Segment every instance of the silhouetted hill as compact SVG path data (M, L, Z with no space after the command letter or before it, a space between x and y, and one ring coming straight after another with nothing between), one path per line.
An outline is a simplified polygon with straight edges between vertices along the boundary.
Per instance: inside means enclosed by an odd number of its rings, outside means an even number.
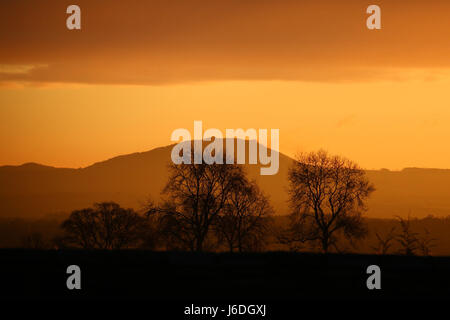
M89 206L94 202L112 200L129 207L139 208L150 196L157 201L167 178L167 166L170 161L172 145L143 152L119 156L81 169L56 168L33 163L29 163L19 166L0 166L0 217L37 217L62 212L66 212L79 208ZM401 171L380 170L367 172L370 179L377 188L369 203L369 217L390 217L397 215L425 216L431 214L438 216L450 215L450 170L409 168ZM280 152L280 166L278 174L271 176L260 176L260 165L245 165L250 178L254 178L270 198L278 214L288 213L286 186L287 188L287 172L293 160Z
M49 167L37 164L26 164L19 166L0 166L0 216L7 217L34 217L71 210L86 206L90 206L93 202L110 200L118 202L125 206L139 208L150 197L157 200L168 178L167 167L171 160L170 156L173 145L142 152L119 156L105 161L99 162L85 168L75 169ZM287 176L288 164L292 160L281 153L280 158L280 170L278 175L272 177L266 176L262 178L259 175L259 165L247 166L248 174L256 179L269 194L276 190L282 190L284 179L279 178ZM285 206L278 198L280 193L276 193L273 199L275 205Z

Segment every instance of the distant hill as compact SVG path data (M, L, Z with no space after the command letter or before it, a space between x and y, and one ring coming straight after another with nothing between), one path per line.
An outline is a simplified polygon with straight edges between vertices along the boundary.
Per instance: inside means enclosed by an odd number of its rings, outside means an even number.
M155 200L159 200L160 192L167 180L167 166L170 160L172 145L158 148L145 152L123 155L79 169L63 168L56 168L33 163L29 163L18 166L0 166L0 217L37 217L66 212L79 208L90 206L93 202L113 200L127 207L140 208L149 197ZM450 215L450 170L409 168L401 171L367 171L368 176L377 188L370 201L368 215L372 217L391 217L395 215L407 216L409 212L412 216L422 217L431 214L438 216ZM259 165L246 165L246 169L250 177L256 180L270 198L278 214L284 214L288 212L286 188L287 184L287 172L293 160L280 152L280 168L278 174L271 176L260 176Z

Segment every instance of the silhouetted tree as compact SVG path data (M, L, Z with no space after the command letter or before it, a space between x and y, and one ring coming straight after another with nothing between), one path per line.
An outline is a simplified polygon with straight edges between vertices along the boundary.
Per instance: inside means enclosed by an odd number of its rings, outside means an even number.
M171 251L176 250L191 251L195 251L195 246L196 240L195 235L192 231L192 226L185 224L186 219L181 219L178 214L175 213L177 210L175 205L169 201L165 200L161 205L157 206L153 204L150 204L147 209L147 213L148 219L151 219L156 222L159 238L166 249Z
M430 256L431 254L431 248L432 248L436 247L436 243L435 243L437 239L431 237L431 235L429 231L425 228L425 235L419 238L419 248L421 252L424 256Z
M241 166L228 164L203 164L169 164L169 179L162 193L166 198L162 205L149 207L147 212L149 216L158 215L160 229L166 240L181 248L196 251L203 251L213 225L217 217L224 207L234 187L244 179L244 174Z
M156 219L153 217L146 217L146 221L143 225L142 230L140 233L139 249L156 250L160 248L162 244L160 231L159 231Z
M40 232L35 232L31 234L26 236L22 239L22 245L24 248L33 249L48 249L49 247L49 243Z
M255 182L250 182L245 179L243 179L235 184L228 197L222 212L217 218L215 225L215 230L219 241L226 241L230 253L236 248L239 252L246 251L256 251L262 248L267 238L269 218L273 211L266 196L259 189Z
M65 233L64 242L68 245L73 245L87 249L117 249L126 248L136 244L140 239L142 233L146 226L146 220L132 209L125 209L113 202L94 203L93 208L87 208L73 211L68 219L63 222L61 226Z
M291 207L294 211L291 215L291 231L295 236L294 240L304 242L308 241L319 242L323 251L327 253L331 245L337 249L337 234L340 233L351 242L364 237L367 233L367 229L361 215L365 208L365 201L375 189L366 177L364 170L360 169L358 165L344 158L337 156L331 156L322 151L300 154L289 171L289 191Z
M377 239L377 243L374 247L373 245L372 248L376 253L384 255L387 254L392 245L392 242L396 239L397 235L395 233L395 227L392 227L390 231L383 237L378 232L375 234Z
M399 253L407 255L415 255L417 250L419 249L419 242L418 233L412 231L410 222L410 216L406 219L400 218L402 217L396 216L400 224L401 230L397 237L397 241L401 246Z
M435 243L436 239L431 237L430 233L425 227L424 232L425 234L422 236L417 232L412 231L410 215L406 220L398 216L397 217L401 227L401 233L397 237L397 242L401 245L400 254L411 255L416 255L419 250L423 255L428 256L431 254L431 248L436 247Z

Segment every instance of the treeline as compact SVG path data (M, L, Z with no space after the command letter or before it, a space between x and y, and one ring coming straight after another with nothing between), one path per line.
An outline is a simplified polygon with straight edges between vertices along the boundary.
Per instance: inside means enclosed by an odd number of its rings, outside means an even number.
M59 247L79 247L85 249L103 249L144 248L158 250L207 251L219 250L241 251L258 251L265 248L273 211L268 199L260 190L255 182L248 180L242 166L235 165L207 164L189 164L174 165L169 166L169 179L162 193L162 201L157 204L149 201L141 213L122 208L116 203L99 203L90 208L74 211L61 225L65 235L57 239Z
M289 172L289 195L292 214L287 217L273 217L274 210L270 205L269 197L262 192L254 181L249 181L242 165L216 164L170 164L169 177L158 204L150 201L138 212L111 202L96 203L91 207L73 211L68 218L58 224L58 231L50 238L50 232L31 232L21 237L20 246L31 248L57 248L108 249L141 248L155 250L210 251L254 251L277 250L336 252L360 252L386 254L431 255L440 243L429 225L418 231L416 220L398 218L382 228L362 216L366 209L366 201L375 189L365 176L365 172L350 160L321 151L299 155Z
M7 218L0 218L0 248L7 248L59 249L61 244L58 240L64 237L64 231L61 227L62 222L67 219L67 215L55 217L49 217L44 219L34 220ZM388 219L364 218L364 222L367 226L368 231L366 239L353 244L342 238L340 252L351 253L384 254L403 254L402 246L397 240L397 236L402 229L398 218ZM429 255L450 255L450 216L440 218L432 216L422 218L409 218L410 229L420 241L433 239L429 248ZM319 248L311 246L290 245L278 241L276 230L285 230L289 225L289 216L272 216L271 222L264 246L259 251L277 251L320 252ZM162 239L158 240L155 233L150 231L146 234L150 236L145 242L143 235L138 236L138 241L128 248L138 248L148 250L166 250L167 246L165 246ZM213 251L229 251L223 244L220 250L217 246ZM418 246L414 254L423 255L423 250ZM384 247L377 237L377 233L385 244ZM75 248L81 246L71 246ZM382 250L383 247L387 250Z

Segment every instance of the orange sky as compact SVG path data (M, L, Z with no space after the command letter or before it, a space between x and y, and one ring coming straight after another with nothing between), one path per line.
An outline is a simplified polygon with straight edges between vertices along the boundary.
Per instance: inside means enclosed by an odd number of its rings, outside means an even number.
M59 166L80 167L121 154L145 150L170 143L170 134L174 129L184 127L193 130L193 120L202 120L205 128L280 128L280 151L293 155L298 151L322 148L351 158L366 168L382 168L399 169L410 166L450 168L450 75L450 1L376 1L382 11L382 30L368 31L365 26L367 1L237 1L153 1L135 0L85 1L21 1L3 0L0 4L0 164L19 164L30 161ZM68 31L65 26L65 7L76 2L82 9L82 31Z

